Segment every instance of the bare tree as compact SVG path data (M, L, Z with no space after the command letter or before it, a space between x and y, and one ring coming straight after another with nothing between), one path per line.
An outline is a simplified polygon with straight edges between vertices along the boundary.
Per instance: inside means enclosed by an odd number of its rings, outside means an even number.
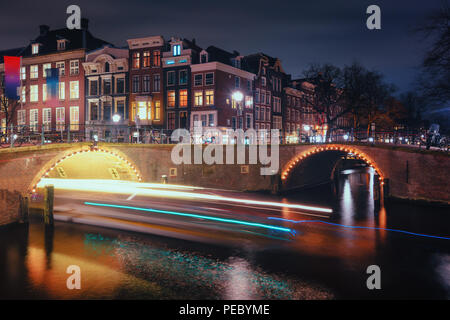
M446 103L450 100L450 8L448 2L443 0L441 9L433 14L429 16L424 26L420 27L418 31L425 35L426 39L432 42L431 48L426 53L422 65L423 71L419 80L419 87L425 96L431 101L437 104Z
M10 128L13 123L15 118L17 114L17 110L20 109L21 104L19 100L15 100L7 98L5 95L1 95L0 98L0 114L2 119L5 119L6 131L6 135L9 135Z
M342 103L342 91L340 87L342 73L340 68L330 64L313 64L306 70L303 73L306 78L305 81L313 85L309 90L306 86L302 88L305 93L304 98L306 105L312 109L314 113L317 113L325 118L329 130L326 131L326 141L335 127L337 120L349 111Z

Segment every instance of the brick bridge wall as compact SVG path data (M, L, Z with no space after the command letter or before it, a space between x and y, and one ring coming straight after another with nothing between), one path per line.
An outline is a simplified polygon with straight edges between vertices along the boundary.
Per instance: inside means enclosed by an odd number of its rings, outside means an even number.
M131 161L138 169L144 182L161 182L161 175L167 175L170 183L248 191L269 190L279 181L278 176L264 176L260 175L261 164L243 165L239 164L227 165L187 164L174 165L171 160L172 145L100 144L100 147L120 154ZM449 181L450 163L448 155L436 152L422 152L412 151L405 148L392 148L351 145L338 145L366 155L380 171L387 182L389 195L393 197L409 199L435 201L450 203L450 185ZM0 150L0 189L25 193L30 192L31 188L49 167L65 155L76 150L89 148L89 144L85 143L52 145ZM283 174L292 159L315 149L324 148L318 152L325 151L326 145L317 146L307 145L289 145L280 147L280 158L279 175ZM317 163L311 161L311 170L318 170Z

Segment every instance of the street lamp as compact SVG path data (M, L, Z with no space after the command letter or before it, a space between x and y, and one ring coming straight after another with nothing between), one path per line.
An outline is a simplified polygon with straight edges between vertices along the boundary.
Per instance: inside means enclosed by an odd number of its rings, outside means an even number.
M235 91L232 96L232 97L235 101L240 102L243 100L243 96L242 92L238 91Z
M121 117L119 114L114 114L112 118L113 118L113 122L116 123L120 121Z
M347 141L349 137L346 133L343 137L345 141L346 140Z

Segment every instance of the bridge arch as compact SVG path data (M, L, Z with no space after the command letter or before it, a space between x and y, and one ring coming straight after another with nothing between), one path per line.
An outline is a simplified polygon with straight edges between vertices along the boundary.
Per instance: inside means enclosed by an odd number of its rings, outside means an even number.
M112 148L104 147L100 148L89 146L80 147L66 150L56 156L45 164L34 177L28 189L32 193L36 192L37 187L40 181L44 178L56 178L99 179L113 179L135 181L142 181L142 175L136 165L122 152ZM69 174L65 173L69 167Z
M288 160L286 164L283 166L281 174L282 190L293 189L293 184L291 180L295 178L297 172L301 166L305 166L308 168L303 168L303 174L313 168L316 170L321 170L320 166L321 166L320 162L325 163L328 165L329 172L325 172L331 180L332 176L339 158L343 155L351 153L356 159L361 161L374 170L374 172L378 177L381 186L383 186L386 178L385 174L378 164L368 155L356 146L333 144L329 144L325 145L317 145L311 146L303 150ZM327 159L322 159L321 161L316 157L315 160L310 160L314 157L323 153L335 154Z

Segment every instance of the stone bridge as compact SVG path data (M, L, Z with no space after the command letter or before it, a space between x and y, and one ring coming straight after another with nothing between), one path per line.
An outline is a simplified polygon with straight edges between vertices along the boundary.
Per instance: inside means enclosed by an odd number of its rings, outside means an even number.
M23 194L32 192L42 177L82 179L115 179L150 182L161 182L162 176L166 175L169 183L247 191L268 190L281 191L314 185L329 181L342 156L352 153L354 157L366 163L374 169L380 185L386 196L414 200L423 200L450 203L450 185L449 181L450 163L448 154L405 147L372 146L347 144L301 145L283 145L279 147L279 171L274 175L260 175L260 169L269 166L261 164L248 164L248 160L242 164L182 164L176 165L171 161L172 145L114 144L101 143L95 150L89 143L73 143L26 147L0 150L0 190L17 191ZM247 145L246 150L246 160L250 151ZM224 154L226 158L226 147L222 145ZM233 157L237 159L235 151Z

